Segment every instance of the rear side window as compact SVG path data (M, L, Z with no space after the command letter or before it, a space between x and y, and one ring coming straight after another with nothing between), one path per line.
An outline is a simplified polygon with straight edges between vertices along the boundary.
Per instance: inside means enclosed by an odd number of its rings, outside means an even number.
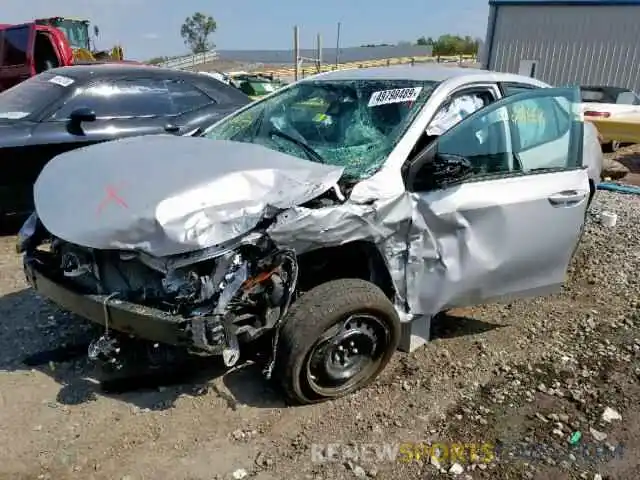
M121 79L122 80L107 81L95 83L81 90L69 101L54 114L52 118L58 120L67 119L72 111L81 107L91 108L95 112L98 118L116 118L166 116L176 114L170 96L168 82L164 80L146 79L135 79L131 80Z
M7 29L0 33L0 39L3 43L0 47L0 52L3 52L2 65L7 66L23 65L27 63L27 57L30 29L26 27L13 28Z
M581 101L586 102L607 103L607 99L605 98L605 94L601 90L587 89L581 89Z
M199 87L206 91L208 95L216 99L216 102L220 104L231 105L245 105L251 101L248 96L238 89L213 78L206 78L206 77L198 82Z
M623 92L618 95L616 99L616 104L633 105L640 105L640 99L635 93L631 91L626 91L628 92Z
M168 84L174 111L179 114L195 110L210 104L215 103L215 101L210 98L191 84L184 82L170 81Z

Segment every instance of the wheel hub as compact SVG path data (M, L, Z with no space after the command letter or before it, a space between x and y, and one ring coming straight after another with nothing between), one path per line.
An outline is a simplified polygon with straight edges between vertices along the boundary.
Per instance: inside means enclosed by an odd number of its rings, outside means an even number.
M312 352L308 366L309 378L314 389L337 388L349 383L376 362L380 349L380 333L385 330L379 319L369 315L355 315L350 317L342 325L338 325L327 331Z
M324 367L329 378L338 381L343 381L348 379L354 375L364 367L370 360L375 352L376 346L376 341L375 332L370 328L365 327L361 330L353 329L345 331L338 335L326 354Z

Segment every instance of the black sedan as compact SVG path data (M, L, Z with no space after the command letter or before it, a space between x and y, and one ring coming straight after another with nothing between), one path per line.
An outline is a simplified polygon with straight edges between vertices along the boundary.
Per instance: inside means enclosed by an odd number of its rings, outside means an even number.
M33 185L44 165L53 157L66 151L91 144L126 137L153 134L191 135L198 132L223 116L250 102L244 93L213 78L195 73L146 66L116 64L82 65L53 69L27 80L0 94L0 222L9 214L23 214L33 209Z

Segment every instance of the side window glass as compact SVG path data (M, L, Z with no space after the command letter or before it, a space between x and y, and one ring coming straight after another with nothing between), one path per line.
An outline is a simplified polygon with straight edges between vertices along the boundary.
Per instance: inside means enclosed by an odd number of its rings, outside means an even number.
M114 118L170 115L174 113L166 82L146 79L138 80L120 80L109 82L99 82L82 89L51 117L56 120L67 119L72 111L80 107L86 107L95 111L98 118Z
M491 102L487 91L487 95L483 95L476 93L463 94L454 98L448 103L444 105L439 109L427 128L426 133L429 136L441 135L465 118L486 105Z
M30 32L29 27L9 28L0 33L0 38L2 41L2 45L0 45L0 53L4 51L4 58L0 58L0 64L5 66L22 65L27 64L27 58L29 38Z
M211 96L216 99L216 102L220 104L231 104L242 105L250 102L245 94L235 87L226 84L217 80L206 81L200 81L199 86Z
M114 90L112 112L111 116L130 117L159 116L170 115L174 113L169 93L167 82L162 80L141 79L139 80L119 80L114 83Z
M567 153L570 149L572 119L571 103L562 97L538 97L538 98L522 101L512 107L511 112L512 122L515 136L519 143L518 158L523 171L550 168L564 168L572 166L572 157Z
M439 154L463 157L470 162L476 175L498 174L510 172L513 168L513 150L510 135L508 111L506 107L502 107L477 117L442 135L439 140L438 149Z
M533 148L539 145L559 138L569 130L569 116L562 117L561 112L553 100L548 98L540 98L520 102L512 107L511 116L514 122L520 142L520 146L523 151Z
M95 111L97 116L109 116L112 110L109 105L109 100L110 96L106 92L112 92L112 85L108 83L100 82L84 88L79 89L64 105L53 114L51 118L55 120L63 120L68 119L71 113L76 109L81 107L85 107Z
M171 81L168 85L174 110L178 114L185 113L215 102L201 91L188 83L182 82Z
M617 96L616 101L617 104L633 105L637 105L638 101L638 98L635 93L631 92L622 92Z
M463 157L472 165L474 174L479 176L533 171L540 169L574 167L578 161L572 135L572 119L577 105L562 96L537 96L519 100L473 117L440 137L438 145L438 154Z
M505 96L509 96L533 90L536 87L526 85L510 84L502 84L502 89Z

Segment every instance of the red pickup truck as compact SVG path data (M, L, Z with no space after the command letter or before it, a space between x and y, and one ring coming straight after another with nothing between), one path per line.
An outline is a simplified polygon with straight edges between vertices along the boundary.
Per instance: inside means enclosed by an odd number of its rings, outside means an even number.
M18 25L0 25L0 92L48 69L82 63L74 59L74 52L68 40L62 31L52 26L35 22ZM129 63L139 63L128 61L119 61ZM104 62L90 62L94 63L106 63Z
M6 90L12 86L48 69L60 66L65 66L73 64L73 52L64 34L59 30L49 26L30 23L19 25L0 25L0 91Z

